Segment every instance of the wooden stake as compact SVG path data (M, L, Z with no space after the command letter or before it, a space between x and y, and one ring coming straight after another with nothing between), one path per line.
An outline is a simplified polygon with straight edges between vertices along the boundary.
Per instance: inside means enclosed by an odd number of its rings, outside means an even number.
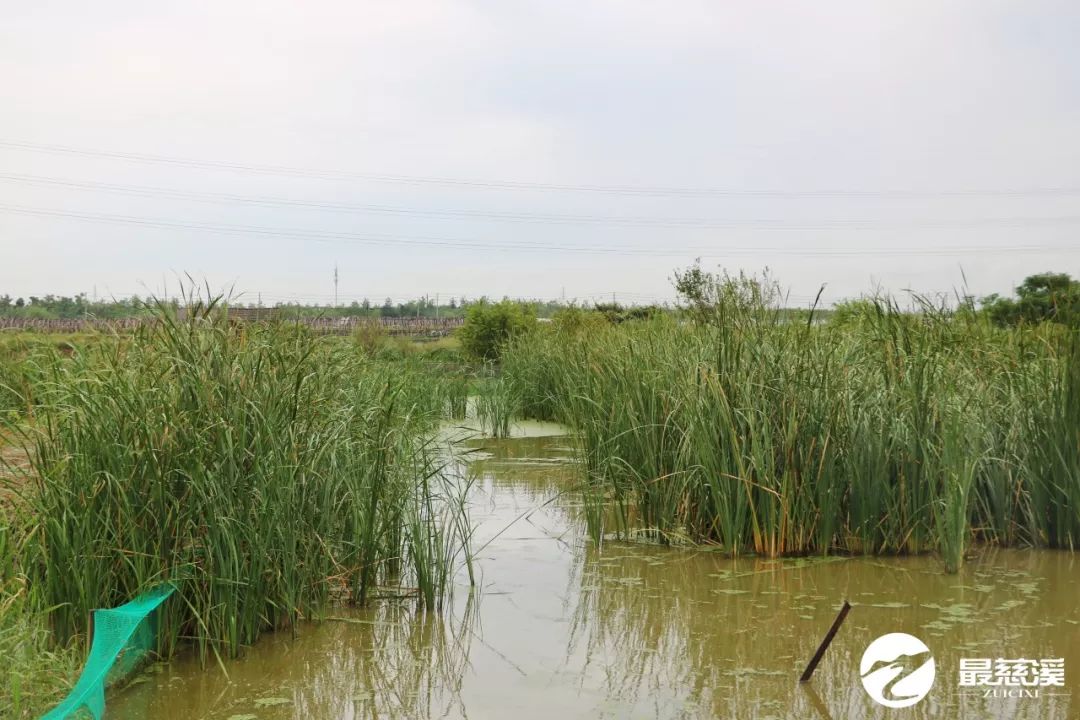
M810 680L816 668L851 608L850 604L846 599L836 618L800 678L800 682L804 683Z

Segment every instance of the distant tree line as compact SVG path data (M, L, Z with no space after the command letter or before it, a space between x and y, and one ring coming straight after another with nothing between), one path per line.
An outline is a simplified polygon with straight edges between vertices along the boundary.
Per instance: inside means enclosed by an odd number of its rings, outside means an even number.
M44 295L14 298L8 294L0 295L0 317L21 317L35 319L75 319L84 318L113 319L138 316L149 313L157 301L152 298L133 297L103 301L90 300L84 292L73 296ZM464 298L452 298L439 304L429 296L405 302L396 302L387 297L381 304L365 299L336 306L298 303L278 303L271 306L289 314L303 317L440 318L463 318L472 304L492 302L485 298L471 300ZM551 317L563 304L558 301L528 301L539 317ZM264 307L256 303L233 301L228 304L234 307Z
M992 294L981 299L965 298L962 311L981 313L1001 326L1048 321L1080 325L1080 282L1063 273L1046 272L1027 277L1015 290L1015 298ZM387 298L380 304L366 299L336 306L296 303L278 303L271 306L301 317L465 318L473 307L501 307L505 312L507 306L482 297L477 299L453 298L441 303L427 296L403 302ZM129 297L104 301L91 300L84 292L73 296L46 295L14 298L7 294L0 295L0 317L23 317L37 319L76 319L86 317L113 319L137 316L148 313L156 301L152 298ZM675 288L688 309L716 300L703 295L712 276L697 265L675 275ZM647 318L672 309L658 306L625 306L614 303L599 303L591 308L612 323ZM874 301L866 299L839 303L831 309L817 309L816 316L818 320L841 321L867 310ZM769 298L759 298L771 302L781 299L772 281L762 283L740 276L715 287L737 288L739 292L770 292ZM511 301L527 305L532 316L539 318L552 318L561 310L582 307L573 303L547 300ZM803 321L809 314L806 310L786 309L793 321ZM233 307L262 307L255 303L233 301Z
M147 312L147 302L137 297L99 301L89 300L85 293L72 296L61 296L53 295L21 297L13 298L7 294L0 295L0 316L42 319L76 319L86 317L113 319L136 316Z
M470 307L479 304L489 304L494 302L485 297L470 300L466 298L451 298L445 302L439 303L427 296L418 299L395 303L392 298L387 298L380 304L373 303L368 299L335 306L326 306L296 303L278 303L274 307L302 316L396 318L465 318ZM564 305L556 301L524 301L534 308L539 317L549 317Z

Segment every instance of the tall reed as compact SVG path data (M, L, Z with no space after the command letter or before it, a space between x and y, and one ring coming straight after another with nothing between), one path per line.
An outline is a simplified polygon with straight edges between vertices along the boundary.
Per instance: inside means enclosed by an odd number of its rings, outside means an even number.
M769 556L831 552L902 553L939 550L949 571L956 570L972 542L1073 547L1077 539L1080 475L1080 352L1075 330L1046 326L1008 330L992 327L971 313L953 311L923 300L910 310L885 297L866 302L863 312L842 322L818 322L812 314L797 317L778 309L775 292L744 279L717 284L687 322L666 318L566 333L554 327L519 340L505 352L504 374L519 388L522 404L569 424L581 436L590 502L607 504L611 513L590 512L592 534L649 534L659 539L717 543L733 554L750 551Z
M510 436L512 420L518 413L519 401L515 383L507 376L489 376L478 382L474 405L476 418L480 426L481 431L495 438L506 438Z
M40 595L26 577L23 567L28 558L24 528L26 520L17 509L0 505L0 658L0 717L27 720L40 717L49 707L59 701L70 688L85 657L75 644L57 646L52 640L45 617L40 611Z
M161 306L158 319L122 343L107 343L47 367L47 377L39 386L42 411L35 424L20 429L32 461L27 499L36 518L37 561L27 572L40 589L58 640L84 632L89 609L117 605L160 581L174 581L179 591L163 607L160 625L161 651L168 655L183 641L193 641L202 654L233 654L267 630L288 627L299 619L313 616L334 597L362 604L386 585L419 597L423 608L434 609L448 586L449 568L467 540L462 519L444 520L461 508L444 502L440 475L422 439L443 411L433 381L326 343L289 324L247 327L233 323L214 301L193 304L183 320ZM438 552L431 551L431 522L438 522Z

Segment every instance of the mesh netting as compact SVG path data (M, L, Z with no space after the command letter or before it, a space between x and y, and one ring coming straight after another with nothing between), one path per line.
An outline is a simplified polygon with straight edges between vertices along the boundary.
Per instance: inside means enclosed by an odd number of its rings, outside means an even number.
M106 686L134 671L155 647L155 610L175 589L171 586L162 586L146 593L132 601L116 608L94 610L93 615L93 635L89 654L84 669L72 691L58 706L44 716L41 720L67 720L84 708L97 720L101 720L105 705L104 695Z

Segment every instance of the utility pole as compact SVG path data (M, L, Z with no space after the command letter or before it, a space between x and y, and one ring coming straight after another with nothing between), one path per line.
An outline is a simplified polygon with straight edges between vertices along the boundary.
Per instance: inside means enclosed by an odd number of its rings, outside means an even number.
M338 288L339 280L338 267L335 263L333 276L334 288L334 307L336 308L338 304Z

